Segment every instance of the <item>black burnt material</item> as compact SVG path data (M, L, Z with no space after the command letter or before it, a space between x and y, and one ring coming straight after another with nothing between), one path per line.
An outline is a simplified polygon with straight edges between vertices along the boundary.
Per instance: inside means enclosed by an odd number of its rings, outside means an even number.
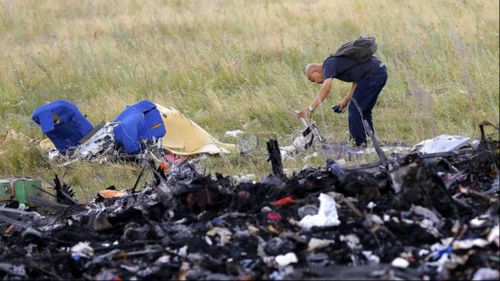
M269 156L268 162L269 161L270 161L272 165L272 173L274 176L281 177L283 176L283 168L280 150L279 147L277 140L272 139L267 142L267 148Z
M58 203L69 205L75 205L76 203L75 199L73 199L74 197L74 192L69 185L68 185L63 182L61 182L57 174L56 173L54 180L54 188L56 192L56 198Z
M166 176L152 166L156 179L150 184L136 190L132 186L126 196L108 199L101 197L86 205L76 205L70 200L51 202L41 198L31 198L41 209L24 210L0 208L0 279L70 280L74 279L107 280L133 279L148 280L164 279L199 280L316 279L343 280L347 279L400 280L429 279L498 279L499 255L499 217L498 142L484 144L447 153L431 155L395 155L388 160L390 170L381 172L376 164L341 169L330 160L326 167L304 169L289 177L284 176L276 153L277 143L271 143L269 151L274 173L258 182L237 182L235 178L219 175L198 175L192 167L184 166L175 173ZM299 223L303 218L321 213L320 194L325 194L334 200L340 225L303 227ZM62 183L57 184L66 193L70 193ZM58 194L60 200L68 197Z

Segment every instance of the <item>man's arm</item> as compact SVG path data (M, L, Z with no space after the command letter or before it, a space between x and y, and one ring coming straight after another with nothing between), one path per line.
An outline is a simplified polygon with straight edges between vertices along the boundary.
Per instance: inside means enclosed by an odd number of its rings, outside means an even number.
M323 81L322 86L319 92L316 96L313 101L310 105L310 108L312 108L312 110L315 110L329 94L329 93L331 89L332 83L333 78L330 78ZM305 109L298 113L299 117L308 118L310 117L312 111L311 110L310 112L309 107Z
M352 96L356 88L357 85L354 81L353 83L350 91L342 101L340 104L340 110L343 111L347 106L352 98Z

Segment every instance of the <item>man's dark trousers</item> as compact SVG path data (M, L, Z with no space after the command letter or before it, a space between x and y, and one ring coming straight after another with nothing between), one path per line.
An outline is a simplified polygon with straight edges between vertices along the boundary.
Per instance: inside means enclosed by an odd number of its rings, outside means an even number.
M362 79L358 81L352 97L356 100L362 112L364 119L367 121L373 132L374 130L372 119L372 110L375 105L379 95L386 83L388 76L386 67L384 64L380 64L376 69L366 74ZM366 136L361 117L358 110L353 102L350 102L348 109L349 117L348 115L349 127L349 131L357 146L358 146L366 142Z

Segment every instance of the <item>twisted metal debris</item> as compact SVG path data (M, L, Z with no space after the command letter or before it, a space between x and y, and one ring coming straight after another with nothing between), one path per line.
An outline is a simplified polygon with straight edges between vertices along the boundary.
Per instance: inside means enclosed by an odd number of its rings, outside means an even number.
M483 280L498 277L499 255L499 208L498 142L484 140L477 147L467 147L447 153L427 155L411 154L395 154L383 165L376 163L343 169L330 160L325 167L305 169L288 178L273 168L273 175L264 178L259 182L236 182L235 178L219 175L199 175L192 169L179 167L179 173L193 172L192 176L171 172L168 177L155 170L155 182L137 191L133 187L124 195L113 198L97 197L87 205L71 204L71 200L50 204L40 198L30 198L35 205L43 206L44 212L0 209L0 279L96 279L109 280L132 279L205 279L209 280L300 279L326 278L331 279L470 279ZM300 223L307 217L311 220L323 213L327 220L334 208L337 221L329 226L316 225L306 228Z

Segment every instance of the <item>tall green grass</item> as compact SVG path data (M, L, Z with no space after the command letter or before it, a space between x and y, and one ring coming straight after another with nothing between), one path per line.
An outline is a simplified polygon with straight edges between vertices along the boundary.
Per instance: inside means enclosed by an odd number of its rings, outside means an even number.
M477 126L482 120L499 121L499 1L435 1L431 0L337 1L302 0L270 1L229 0L225 1L72 1L0 0L0 130L12 129L34 138L43 139L39 129L29 118L33 109L46 102L62 98L76 103L93 123L113 119L126 105L145 99L179 109L218 138L222 138L224 131L242 128L244 124L255 121L250 130L264 140L272 136L284 142L302 126L290 111L308 106L319 87L307 81L302 70L307 63L322 61L342 43L367 33L376 36L379 47L377 55L387 64L389 79L374 111L374 120L377 134L383 140L412 143L441 134L478 136ZM313 115L323 133L336 141L346 139L347 124L346 115L332 114L329 106L343 99L350 86L335 80L330 99ZM266 173L265 157L243 158L233 155L206 161L209 171ZM16 157L3 158L3 176L25 174L44 175L52 172L44 161L35 160L29 165L20 164ZM84 165L72 170L76 178L99 168ZM38 159L31 149L18 151L18 159ZM133 179L138 171L117 171ZM300 162L291 167L301 167Z

